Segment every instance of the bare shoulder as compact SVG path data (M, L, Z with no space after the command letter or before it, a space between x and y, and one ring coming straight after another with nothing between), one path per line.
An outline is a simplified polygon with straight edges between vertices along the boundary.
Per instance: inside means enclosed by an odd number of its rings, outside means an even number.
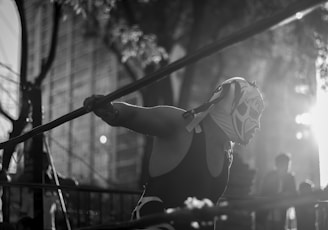
M162 123L165 128L170 130L173 131L177 131L177 129L184 129L186 124L185 125L185 120L183 117L184 110L177 107L171 106L167 106L163 105L165 106L159 106L153 107L154 114L158 120L161 120L158 122Z
M180 120L180 121L183 120L183 116L182 116L185 111L186 110L181 109L177 107L164 105L162 105L158 106L152 107L153 111L155 111L162 114L161 115L161 116L165 116L167 119Z

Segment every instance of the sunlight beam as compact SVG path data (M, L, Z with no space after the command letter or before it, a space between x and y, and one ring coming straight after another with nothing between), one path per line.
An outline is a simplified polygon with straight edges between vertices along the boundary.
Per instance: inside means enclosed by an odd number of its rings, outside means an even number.
M327 116L328 118L328 93L323 91L322 89L317 89L317 103L313 111L313 121L312 128L314 132L315 138L317 140L319 152L319 156L320 178L320 183L321 187L327 186L328 182L328 166L327 168L328 160L328 143L327 139L328 123Z

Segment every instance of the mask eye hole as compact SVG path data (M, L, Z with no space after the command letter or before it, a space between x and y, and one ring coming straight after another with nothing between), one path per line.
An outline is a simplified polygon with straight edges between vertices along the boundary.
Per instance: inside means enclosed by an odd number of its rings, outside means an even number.
M243 115L241 116L245 115L246 111L247 111L247 107L245 103L244 102L237 107L237 112L238 110L239 114Z
M251 108L250 111L249 116L250 114L250 117L254 119L258 119L260 115L255 109Z

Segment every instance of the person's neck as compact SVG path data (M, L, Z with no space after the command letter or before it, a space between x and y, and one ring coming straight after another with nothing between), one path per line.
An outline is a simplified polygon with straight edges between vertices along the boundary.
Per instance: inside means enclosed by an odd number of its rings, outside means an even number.
M228 137L223 131L213 120L210 116L206 116L202 122L204 130L207 133L211 136L216 138L217 140L218 141L224 144L230 141Z

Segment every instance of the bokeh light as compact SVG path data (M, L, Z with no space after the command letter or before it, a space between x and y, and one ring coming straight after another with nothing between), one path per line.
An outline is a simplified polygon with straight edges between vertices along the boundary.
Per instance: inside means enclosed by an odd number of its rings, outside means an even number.
M99 139L100 143L104 144L107 143L107 137L105 135L101 135Z
M299 12L298 13L297 12L295 16L297 20L298 19L299 20L303 18L303 13Z
M303 137L303 133L301 132L297 132L296 134L296 138L299 140L301 140Z

